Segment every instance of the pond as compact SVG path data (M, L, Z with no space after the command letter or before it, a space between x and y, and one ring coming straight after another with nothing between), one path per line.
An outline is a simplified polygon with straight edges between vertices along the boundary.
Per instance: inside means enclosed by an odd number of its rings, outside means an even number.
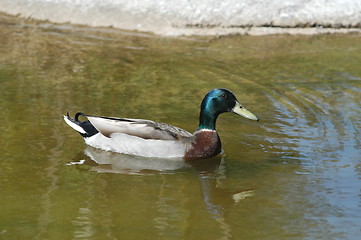
M0 115L1 119L0 172L0 239L306 239L357 239L361 233L361 120L361 34L300 36L280 35L257 36L197 37L173 38L107 28L94 28L64 24L59 25L0 15ZM259 122L251 121L229 113L221 115L217 123L217 129L223 144L223 154L214 158L191 163L142 158L102 151L86 146L80 135L66 125L62 118L63 114L81 111L89 114L148 119L168 123L193 132L198 124L200 102L208 91L220 87L230 89L241 103L260 118Z

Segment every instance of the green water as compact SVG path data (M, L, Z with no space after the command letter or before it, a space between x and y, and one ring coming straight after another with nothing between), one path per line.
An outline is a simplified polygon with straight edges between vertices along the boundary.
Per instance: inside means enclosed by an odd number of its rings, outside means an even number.
M100 29L43 23L0 15L0 137L0 239L224 239L358 239L361 233L361 148L360 144L361 128L361 35L288 36L244 36L189 38L167 38L112 29ZM207 91L219 87L227 88L233 91L240 102L260 118L259 122L250 121L232 114L222 114L217 123L217 129L222 140L224 153L216 158L191 164L152 160L108 153L86 147L81 137L63 122L62 114L80 111L91 114L150 119L175 125L192 132L197 127L200 102Z

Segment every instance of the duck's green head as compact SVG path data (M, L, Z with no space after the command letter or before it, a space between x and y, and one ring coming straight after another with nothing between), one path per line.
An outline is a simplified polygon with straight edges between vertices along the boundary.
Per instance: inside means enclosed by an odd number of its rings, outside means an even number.
M202 102L201 107L200 120L199 124L198 129L206 129L215 130L215 126L217 118L221 113L228 112L232 112L242 116L249 119L258 121L258 118L252 113L246 109L238 102L236 98L232 92L226 89L218 88L220 89L214 89L207 93Z

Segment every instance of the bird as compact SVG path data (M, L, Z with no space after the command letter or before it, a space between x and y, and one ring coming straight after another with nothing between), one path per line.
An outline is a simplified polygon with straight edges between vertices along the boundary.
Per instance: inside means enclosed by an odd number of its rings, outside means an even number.
M223 88L218 88L210 91L206 94L201 103L198 127L193 134L180 128L164 123L141 119L110 117L85 114L81 112L76 113L73 119L68 113L63 116L66 123L80 134L84 139L87 145L107 151L143 157L158 158L167 158L182 159L188 161L211 158L221 153L221 141L216 129L216 121L219 115L226 112L235 113L248 119L258 121L258 117L241 105L234 95L230 90ZM79 119L80 115L88 119L83 122Z

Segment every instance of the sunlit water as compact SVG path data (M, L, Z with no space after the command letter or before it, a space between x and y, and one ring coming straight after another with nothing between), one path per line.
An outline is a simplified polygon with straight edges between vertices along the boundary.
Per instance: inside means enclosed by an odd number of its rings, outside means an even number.
M361 124L361 35L289 36L266 36L262 37L238 36L219 38L166 38L111 29L99 29L34 22L0 15L0 115L1 119L0 170L0 239L358 239L361 233L361 150L360 146ZM228 88L236 94L240 102L259 117L261 121L253 122L231 114L222 114L216 126L222 139L224 154L213 159L192 163L146 159L104 152L86 146L80 136L63 122L62 115L68 111L73 114L77 111L93 114L151 119L172 124L192 132L197 127L200 102L206 92L217 87Z

